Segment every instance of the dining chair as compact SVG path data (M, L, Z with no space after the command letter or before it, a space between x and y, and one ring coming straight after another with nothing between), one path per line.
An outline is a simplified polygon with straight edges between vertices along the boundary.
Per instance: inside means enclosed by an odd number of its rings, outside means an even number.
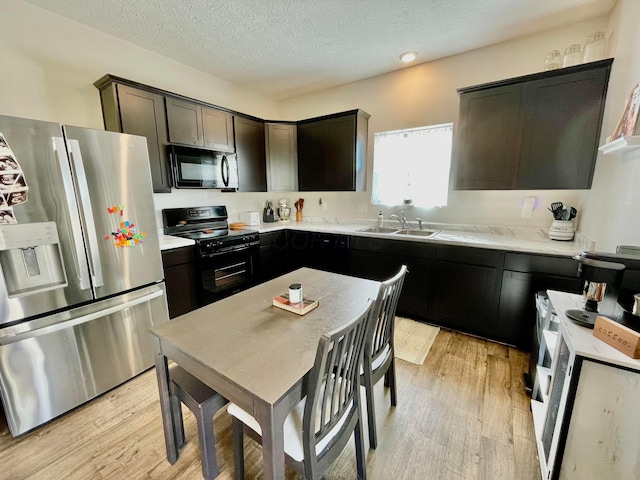
M193 376L188 372L177 365L172 365L169 370L170 374L172 395L171 406L176 423L176 430L175 435L178 441L178 446L181 447L184 443L184 434L182 413L180 402L184 403L191 411L196 419L203 478L207 480L213 480L219 473L217 465L215 445L215 435L213 427L213 418L216 412L228 403L224 397Z
M363 359L364 347L371 323L374 301L370 299L364 309L346 324L328 333L323 334L319 341L313 367L310 371L307 394L290 413L284 423L284 447L286 460L307 480L319 479L324 471L333 463L343 450L353 433L355 438L356 464L358 479L366 479L364 440L360 404L360 371ZM233 419L233 435L235 476L236 480L244 478L244 455L243 432L261 442L261 428L255 418L232 402L227 408Z
M374 450L377 446L377 432L373 388L376 383L384 376L386 386L390 388L391 406L397 406L397 393L395 363L394 334L394 322L397 305L407 271L407 265L402 265L399 272L391 278L383 282L380 288L374 309L374 317L371 330L366 342L361 381L365 388L366 394L369 440L369 446Z

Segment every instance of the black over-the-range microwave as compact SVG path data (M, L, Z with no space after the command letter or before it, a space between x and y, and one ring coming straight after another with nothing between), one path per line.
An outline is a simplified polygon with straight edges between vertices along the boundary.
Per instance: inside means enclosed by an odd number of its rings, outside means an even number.
M227 153L174 145L169 145L168 148L174 188L205 188L238 189L238 167L236 153Z

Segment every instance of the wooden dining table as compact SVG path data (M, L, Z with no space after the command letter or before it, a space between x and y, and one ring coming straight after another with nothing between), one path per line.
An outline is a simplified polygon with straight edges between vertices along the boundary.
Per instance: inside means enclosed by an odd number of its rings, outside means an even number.
M264 479L283 479L285 475L285 461L283 428L284 420L292 409L305 395L307 375L313 366L319 338L357 315L366 305L368 298L375 299L380 286L379 282L306 268L302 268L181 316L151 329L156 354L155 360L167 456L170 463L176 463L178 456L178 431L170 404L168 359L173 361L229 400L254 416L262 430ZM319 307L302 316L273 306L272 299L288 291L288 286L293 283L301 283L304 297L319 300Z

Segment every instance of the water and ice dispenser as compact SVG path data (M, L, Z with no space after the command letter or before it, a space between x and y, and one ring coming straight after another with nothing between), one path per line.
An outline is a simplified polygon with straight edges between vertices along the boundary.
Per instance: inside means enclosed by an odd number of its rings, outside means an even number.
M62 259L56 224L52 222L5 225L0 225L0 273L3 277L8 298L15 298L67 286L67 278Z

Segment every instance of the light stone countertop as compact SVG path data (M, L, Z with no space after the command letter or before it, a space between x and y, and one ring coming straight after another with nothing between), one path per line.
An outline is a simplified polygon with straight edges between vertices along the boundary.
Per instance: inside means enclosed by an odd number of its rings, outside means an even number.
M374 220L347 219L328 217L305 217L304 221L300 222L293 221L266 223L255 225L248 225L246 229L266 233L286 229L323 233L347 234L356 236L449 245L466 246L529 253L572 256L595 248L595 242L578 233L572 241L559 241L548 239L547 229L537 228L472 225L440 224L423 222L423 229L438 230L437 234L428 238L393 234L360 232L359 230L376 225ZM194 244L194 241L160 234L161 250ZM385 220L384 227L399 228L399 223ZM417 224L410 222L410 226L413 230L418 228Z
M593 329L578 325L572 321L566 316L565 312L570 309L583 309L585 302L582 296L559 291L547 290L550 302L558 316L562 328L568 341L577 355L601 361L637 371L640 371L640 360L633 359L607 344L593 335Z
M161 234L159 234L159 238L160 248L161 251L183 247L188 246L195 245L195 240L180 237Z
M292 221L284 222L265 223L246 227L264 233L285 229L325 233L331 233L437 244L465 246L502 250L568 256L573 256L595 248L595 242L578 233L572 241L558 241L549 239L547 229L539 228L442 224L423 222L423 229L438 230L437 234L428 238L384 233L374 233L360 232L359 230L375 225L375 221L367 220L355 220L320 217L315 217L299 222ZM385 220L384 227L399 228L399 223ZM417 224L410 222L411 229L419 229Z

